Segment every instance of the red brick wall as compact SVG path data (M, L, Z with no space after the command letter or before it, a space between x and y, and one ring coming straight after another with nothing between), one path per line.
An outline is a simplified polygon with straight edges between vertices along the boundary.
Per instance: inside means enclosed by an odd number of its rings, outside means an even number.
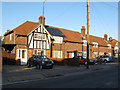
M11 33L12 37L11 41L10 39L10 35L9 33L6 37L5 35L5 44L14 44L14 33Z
M16 38L15 43L16 44L27 44L27 37L20 36ZM12 40L10 40L10 35L9 33L6 37L5 35L5 44L14 44L14 33L10 33L12 34Z
M2 52L2 57L5 57L10 59L14 59L15 60L16 55L14 54L3 51Z

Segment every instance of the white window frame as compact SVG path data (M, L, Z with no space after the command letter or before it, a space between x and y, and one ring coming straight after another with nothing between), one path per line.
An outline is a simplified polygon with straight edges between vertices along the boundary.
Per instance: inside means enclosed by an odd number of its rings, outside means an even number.
M98 47L98 43L97 42L93 42L93 47Z
M37 50L37 56L39 51L40 52L43 50L38 49L34 49L34 53L35 55L35 50ZM46 51L44 49L43 52L44 51L43 55L46 55Z
M110 44L107 45L109 50L110 48L111 50L111 45Z
M12 34L10 34L10 42L12 39Z
M53 51L53 58L62 58L62 51ZM55 56L55 53L57 53L57 56Z
M26 59L27 57L27 49L17 49L16 57L17 59L21 59L22 57L22 50L26 50ZM20 52L20 53L19 54L19 52Z
M34 35L34 39L39 40L47 40L46 39L46 34L40 34L41 33L35 33ZM38 38L36 38L35 37L36 34L38 35ZM44 35L45 37L45 39L43 39L43 36ZM42 38L39 38L41 35Z
M55 41L52 42L54 43L62 43L63 41L63 37L55 36L53 36L53 37ZM56 42L56 40L57 40L57 41Z
M83 44L83 46L87 46L87 40L82 40Z
M99 53L97 52L93 52L93 54L97 55Z

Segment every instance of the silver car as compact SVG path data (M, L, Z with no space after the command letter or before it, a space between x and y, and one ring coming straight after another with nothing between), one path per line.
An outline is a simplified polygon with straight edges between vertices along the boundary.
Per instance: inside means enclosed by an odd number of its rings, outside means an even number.
M100 59L104 62L106 63L107 62L112 62L113 61L111 57L112 56L108 56L102 55L104 56L100 56L99 59Z

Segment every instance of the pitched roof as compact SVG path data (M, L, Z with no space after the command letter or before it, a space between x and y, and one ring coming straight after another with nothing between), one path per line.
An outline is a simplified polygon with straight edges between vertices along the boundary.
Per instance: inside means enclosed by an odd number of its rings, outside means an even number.
M47 26L47 24L45 27L51 35L59 36L63 36L64 37L64 41L80 42L82 42L82 40L86 40L87 39L83 37L83 39L81 33L76 31L73 31L61 28L51 26ZM38 22L35 22L27 21L25 22L19 26L12 30L13 32L14 30L16 34L25 35L27 35L40 25ZM112 42L108 41L105 41L102 37L92 36L94 35L89 35L89 39L90 43L94 42L98 42L99 45L107 46L108 43L112 45L112 47L114 47L117 41L118 40L113 39L113 41Z
M111 40L113 41L108 41L109 45L110 43L112 47L116 47L115 46L118 41L115 39ZM120 46L119 42L120 43L119 41L118 45L119 43L119 47Z
M16 34L25 35L29 34L30 32L39 26L39 23L28 21L25 22L19 26L14 29L12 30L14 30Z
M92 45L92 42L97 42L99 44L97 45L107 46L107 41L105 41L102 37L92 36L94 35L89 35L89 41ZM86 36L87 38L87 35Z
M61 30L57 28L53 28L45 25L45 27L50 34L54 36L66 37L61 31Z
M82 37L80 32L74 31L69 30L61 28L50 26L49 25L50 28L57 29L61 30L61 31L66 37L65 36L64 41L68 41L77 42L82 42ZM79 37L79 38L78 39L78 37Z

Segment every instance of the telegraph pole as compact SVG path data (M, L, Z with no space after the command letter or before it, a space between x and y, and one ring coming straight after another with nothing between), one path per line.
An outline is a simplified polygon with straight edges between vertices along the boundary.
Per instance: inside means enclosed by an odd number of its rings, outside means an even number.
M44 20L44 7L45 1L43 1L43 11L42 24L42 41L43 39L43 33L45 32L43 32ZM41 47L42 51L41 49L41 55L43 55L43 41L42 43L42 49Z
M89 0L87 0L87 62L86 69L89 69Z

